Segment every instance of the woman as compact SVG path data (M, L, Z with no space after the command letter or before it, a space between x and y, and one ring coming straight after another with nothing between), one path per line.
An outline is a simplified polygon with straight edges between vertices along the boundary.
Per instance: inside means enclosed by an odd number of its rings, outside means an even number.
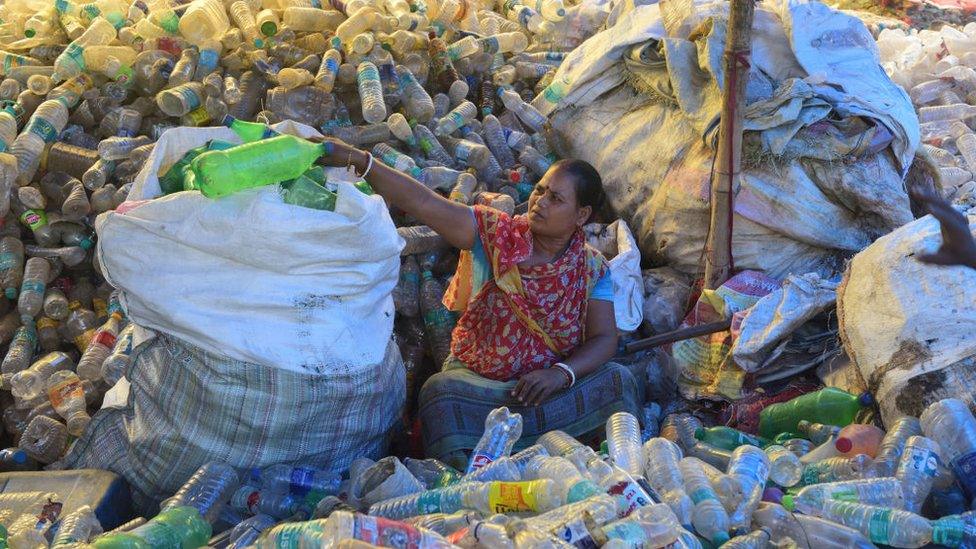
M459 267L445 295L445 305L462 314L452 335L451 352L442 372L429 378L420 392L420 416L427 455L463 463L461 452L473 449L483 431L485 417L493 409L504 405L523 415L523 432L519 447L527 446L543 433L557 428L577 437L602 427L610 414L620 411L639 412L642 389L630 372L618 364L606 364L616 351L617 342L609 267L601 255L586 244L582 229L602 200L602 181L594 168L582 160L562 160L553 165L531 193L527 215L514 217L484 206L471 207L445 199L417 181L374 160L370 154L333 140L333 151L323 160L329 165L353 167L384 198L441 235L448 243L462 250Z

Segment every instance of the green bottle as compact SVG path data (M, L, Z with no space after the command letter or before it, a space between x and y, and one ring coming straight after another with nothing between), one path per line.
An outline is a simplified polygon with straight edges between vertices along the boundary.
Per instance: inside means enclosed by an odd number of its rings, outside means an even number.
M198 156L191 163L197 185L203 194L210 198L217 198L244 190L298 178L320 157L331 150L331 143L314 143L288 134L241 145L222 151L209 151Z
M230 115L225 115L221 123L228 127L238 135L244 143L249 143L276 136L280 134L265 124L253 122L249 122L237 119Z
M821 390L799 396L787 402L774 404L763 409L760 414L759 435L769 437L785 431L797 432L800 420L843 427L852 423L862 407L870 406L873 401L869 393L856 396L834 387L827 387Z
M320 210L335 211L336 195L323 187L308 177L302 175L293 181L285 184L284 203Z
M212 534L212 527L201 516L198 510L192 507L175 507L161 513L146 523L130 531L102 536L92 542L91 547L99 549L194 549L206 546Z
M716 426L708 428L700 428L695 431L695 438L715 447L727 450L734 450L740 446L745 445L749 445L762 448L770 444L769 440L751 435L727 426Z
M324 186L326 182L326 177L325 168L320 165L312 165L303 175L318 184Z
M780 445L789 440L796 439L805 439L805 436L797 433L791 432L782 432L775 436L773 440L773 444L780 444Z
M166 195L185 190L184 179L185 173L193 159L203 153L208 151L207 145L204 145L190 150L180 159L169 168L163 175L159 177L159 182L162 193Z

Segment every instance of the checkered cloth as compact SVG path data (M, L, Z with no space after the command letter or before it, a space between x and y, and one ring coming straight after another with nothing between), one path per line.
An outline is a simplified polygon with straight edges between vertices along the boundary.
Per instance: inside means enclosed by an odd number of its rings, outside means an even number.
M385 454L388 435L397 422L405 397L404 370L398 348L390 341L383 363L355 370L337 364L329 374L309 375L230 359L211 354L165 334L157 334L136 349L127 376L132 383L127 406L99 410L84 433L57 467L109 469L126 478L132 487L134 502L145 512L151 512L158 502L176 492L200 465L208 461L221 461L243 470L285 462L343 472L356 457L378 458Z

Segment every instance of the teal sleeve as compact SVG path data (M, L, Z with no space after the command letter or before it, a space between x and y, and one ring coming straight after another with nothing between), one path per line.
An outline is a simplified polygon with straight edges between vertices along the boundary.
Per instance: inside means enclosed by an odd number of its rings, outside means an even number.
M592 299L606 301L613 301L613 285L609 270L598 280L594 286L589 298Z

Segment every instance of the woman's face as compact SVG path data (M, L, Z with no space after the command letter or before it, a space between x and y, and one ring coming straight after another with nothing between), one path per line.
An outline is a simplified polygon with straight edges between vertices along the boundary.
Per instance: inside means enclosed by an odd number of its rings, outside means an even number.
M592 209L588 206L580 208L578 205L573 178L557 168L549 170L539 182L530 196L527 215L533 235L558 238L567 238L589 218Z

